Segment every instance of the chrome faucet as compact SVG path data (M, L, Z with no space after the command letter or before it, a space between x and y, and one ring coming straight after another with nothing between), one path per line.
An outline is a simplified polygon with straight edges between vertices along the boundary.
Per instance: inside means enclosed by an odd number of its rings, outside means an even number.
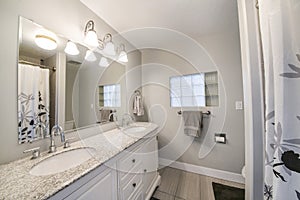
M113 122L117 121L117 119L116 112L111 112L113 113L110 113L108 117L109 121L110 121L111 116L113 116Z
M122 117L122 127L125 127L129 125L131 120L132 123L134 120L134 118L128 113L124 113ZM129 121L126 120L127 117L129 117Z
M65 143L65 137L62 127L58 125L54 125L52 129L51 128L50 138L50 142L49 153L52 153L56 151L56 147L55 143L54 136L60 135L61 139L61 142L64 143Z

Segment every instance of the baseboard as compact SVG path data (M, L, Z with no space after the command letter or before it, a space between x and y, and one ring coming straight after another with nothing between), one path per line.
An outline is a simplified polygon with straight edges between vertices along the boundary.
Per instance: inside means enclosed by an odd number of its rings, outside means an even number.
M182 170L199 174L212 177L221 179L238 183L244 184L246 182L245 181L244 177L240 174L230 172L216 169L204 167L186 163L181 162L177 161L172 161L167 159L161 158L159 158L159 164L163 166L168 166Z

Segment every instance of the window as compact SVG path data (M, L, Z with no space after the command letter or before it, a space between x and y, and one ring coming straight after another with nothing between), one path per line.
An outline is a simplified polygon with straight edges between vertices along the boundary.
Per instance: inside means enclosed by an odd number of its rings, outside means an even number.
M170 101L171 107L197 107L214 106L218 106L218 89L217 76L217 72L211 72L207 73L203 73L195 74L180 76L175 76L170 78Z
M99 106L102 107L120 107L121 105L121 99L120 88L120 84L116 84L112 85L107 85L99 86Z

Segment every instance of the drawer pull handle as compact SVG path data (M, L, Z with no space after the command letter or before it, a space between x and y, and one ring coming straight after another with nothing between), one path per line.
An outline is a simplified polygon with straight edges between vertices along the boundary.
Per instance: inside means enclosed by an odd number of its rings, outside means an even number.
M136 160L134 159L132 161L134 164Z
M136 183L133 183L132 186L135 187L136 187Z

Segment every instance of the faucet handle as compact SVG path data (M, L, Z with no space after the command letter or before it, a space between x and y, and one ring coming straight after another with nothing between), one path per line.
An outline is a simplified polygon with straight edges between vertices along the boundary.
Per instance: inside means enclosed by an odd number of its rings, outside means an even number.
M64 143L64 148L66 148L70 147L70 140L72 140L77 139L75 137L71 137L67 139L66 139Z
M32 156L31 159L35 159L39 157L40 155L40 147L35 147L37 148L27 149L29 150L24 150L23 153L25 153L32 152Z

